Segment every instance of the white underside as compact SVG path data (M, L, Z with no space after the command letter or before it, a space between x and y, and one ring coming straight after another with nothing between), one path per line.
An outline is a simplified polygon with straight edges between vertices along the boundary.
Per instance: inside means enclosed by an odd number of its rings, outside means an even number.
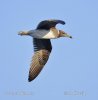
M46 39L53 39L58 38L59 32L58 30L55 34L54 32L50 30L51 31L45 30L32 30L28 32L31 34L29 35L35 38L43 39L41 38Z

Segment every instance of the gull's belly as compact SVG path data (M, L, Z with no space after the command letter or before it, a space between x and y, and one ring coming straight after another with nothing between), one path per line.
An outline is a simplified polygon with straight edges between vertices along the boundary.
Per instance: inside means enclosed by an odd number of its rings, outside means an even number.
M59 34L59 31L57 29L56 31L50 30L33 30L29 31L30 34L29 35L35 38L44 39L53 39L58 38Z
M53 31L50 31L41 38L48 39L53 39L58 38L58 34L59 36L58 31L54 33Z

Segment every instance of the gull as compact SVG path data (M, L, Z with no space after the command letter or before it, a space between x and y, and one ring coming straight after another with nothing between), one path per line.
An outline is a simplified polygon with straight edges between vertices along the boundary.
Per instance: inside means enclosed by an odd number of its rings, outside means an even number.
M50 39L56 39L62 37L66 37L71 38L73 37L69 35L65 32L61 30L58 30L56 27L57 24L61 24L64 25L65 23L64 21L60 20L52 19L48 19L50 20L45 20L40 22L37 27L36 29L27 31L20 31L18 34L22 36L29 36L33 37L34 53L34 55L33 55L31 63L29 72L28 81L30 82L36 78L39 74L47 62L49 58L49 56L52 50L52 47Z

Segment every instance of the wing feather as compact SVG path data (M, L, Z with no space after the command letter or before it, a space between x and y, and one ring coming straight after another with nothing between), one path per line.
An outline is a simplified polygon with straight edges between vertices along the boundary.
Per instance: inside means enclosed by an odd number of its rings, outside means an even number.
M34 56L32 57L32 61L30 67L28 80L29 82L35 79L39 74L43 68L45 64L46 64L48 59L49 59L49 56L51 52L52 48L51 43L49 39L46 40L42 39L38 39L34 38L33 40L34 48Z
M51 19L53 20L46 20L42 21L38 24L37 29L45 29L49 30L50 28L54 27L58 24L63 24L64 26L65 22L62 20L55 20Z
M29 76L28 80L29 82L35 79L39 74L43 68L47 61L49 57L50 53L48 50L43 49L43 50L36 51L33 57L32 56L32 60L29 72Z

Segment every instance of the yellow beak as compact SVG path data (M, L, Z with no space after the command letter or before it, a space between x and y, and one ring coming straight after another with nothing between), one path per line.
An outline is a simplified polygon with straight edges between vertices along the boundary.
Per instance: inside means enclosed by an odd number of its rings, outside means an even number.
M65 33L66 34L61 35L64 37L67 37L72 39L72 36L69 35Z

